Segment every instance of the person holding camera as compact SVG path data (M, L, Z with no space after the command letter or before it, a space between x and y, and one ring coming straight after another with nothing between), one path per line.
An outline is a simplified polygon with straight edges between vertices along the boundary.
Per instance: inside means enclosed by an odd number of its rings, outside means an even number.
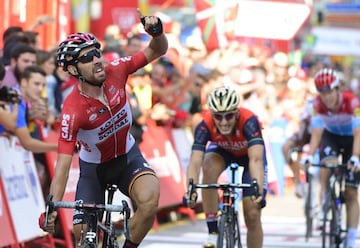
M6 107L13 110L17 109L17 117L15 126L14 128L14 123L6 124L0 122L0 135L8 134L17 136L23 148L34 153L42 153L50 151L57 151L57 143L48 143L32 137L28 128L27 115L27 111L26 104L24 99L19 92L20 92L19 86L14 88L10 88L4 85L0 90L0 96L2 95L6 102ZM25 75L29 75L29 79L35 81L40 78L43 78L45 81L45 77L39 72L26 72ZM31 66L30 69L26 68L25 70L31 70ZM2 120L4 118L0 118Z
M18 115L18 104L14 103L10 109L10 104L8 100L12 99L11 95L11 91L6 87L1 87L2 85L2 81L5 75L5 69L4 65L0 63L0 115L0 134L2 134L1 129L8 130L12 132L15 130L17 117Z

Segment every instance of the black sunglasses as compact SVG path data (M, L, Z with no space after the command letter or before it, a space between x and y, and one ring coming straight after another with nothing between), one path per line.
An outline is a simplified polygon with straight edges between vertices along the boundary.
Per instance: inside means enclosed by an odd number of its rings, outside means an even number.
M231 112L227 113L213 113L214 120L215 118L217 121L221 121L225 118L226 121L229 121L230 120L235 116L236 112Z
M96 56L98 58L102 57L101 56L101 51L97 49L92 49L94 50L91 50L83 55L77 58L77 61L83 63L88 63L93 61L93 57Z

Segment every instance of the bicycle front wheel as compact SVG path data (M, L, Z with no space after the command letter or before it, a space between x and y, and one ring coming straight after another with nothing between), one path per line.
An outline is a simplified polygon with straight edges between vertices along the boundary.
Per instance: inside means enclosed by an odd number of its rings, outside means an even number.
M313 216L314 212L312 198L313 191L312 187L313 187L312 183L312 179L310 175L308 177L308 187L307 194L305 200L305 211L306 225L305 240L308 241L311 236L312 238L313 224Z
M234 247L242 248L241 240L240 225L237 211L233 216L235 222L234 229Z
M334 202L330 202L324 211L324 215L323 224L321 232L322 238L322 248L335 248L336 246L336 240L337 220L337 211Z
M231 209L228 213L224 213L220 216L219 225L219 231L217 243L217 248L232 248L236 247L238 248L242 248L241 241L240 231L238 219L237 212L235 212Z
M81 248L97 248L97 245L93 242L89 242L86 240L85 239L81 246Z

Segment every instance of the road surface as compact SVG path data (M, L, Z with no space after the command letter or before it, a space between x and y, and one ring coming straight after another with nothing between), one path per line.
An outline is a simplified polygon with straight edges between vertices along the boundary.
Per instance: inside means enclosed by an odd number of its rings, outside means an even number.
M303 216L303 201L295 197L292 189L288 189L283 196L269 196L267 199L267 207L263 210L263 214L262 218L264 234L264 248L304 248L321 247L321 243L320 232L315 230L314 235L307 243L304 238L305 228L305 220ZM145 248L201 248L207 237L207 229L203 214L199 214L195 223L192 223L187 217L180 220L167 223L160 225L159 230L150 232L140 247ZM241 216L242 229L242 242L246 243L246 229ZM358 238L357 247L360 247L360 240ZM360 237L359 231L358 237Z

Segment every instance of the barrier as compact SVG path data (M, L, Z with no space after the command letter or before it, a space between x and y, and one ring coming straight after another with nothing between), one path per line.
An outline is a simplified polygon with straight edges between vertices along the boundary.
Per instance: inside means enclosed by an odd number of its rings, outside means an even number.
M9 209L7 218L11 218L11 224L6 225L10 227L10 234L8 238L13 240L7 240L16 243L21 243L44 235L44 233L37 225L39 216L44 210L44 201L35 166L34 159L32 153L23 149L16 137L12 137L10 140L4 137L0 137L0 156L1 182L4 194L3 199L5 199ZM14 227L14 233L11 229ZM15 233L15 237L11 235Z
M0 180L0 226L4 227L0 233L0 247L15 245L17 245L13 247L20 247L16 244L18 244L16 237L15 228L11 220L10 211L8 206L7 201L5 198L5 191L3 187L2 180Z
M186 184L185 180L184 169L189 159L190 151L186 152L186 148L192 148L188 144L185 131L180 129L173 129L167 126L156 126L153 122L149 121L146 129L143 134L143 141L140 145L140 148L144 156L148 162L155 170L159 179L160 185L160 194L159 209L163 209L171 207L176 209L177 212L183 214L188 215L193 222L195 221L195 212L191 209L182 207L182 198L186 190ZM156 231L158 227L157 219L153 227Z
M178 156L174 148L171 133L171 129L168 127L149 125L143 134L143 141L140 145L141 150L148 163L153 167L156 172L160 182L160 197L159 208L179 205L185 192L184 174L179 162Z

